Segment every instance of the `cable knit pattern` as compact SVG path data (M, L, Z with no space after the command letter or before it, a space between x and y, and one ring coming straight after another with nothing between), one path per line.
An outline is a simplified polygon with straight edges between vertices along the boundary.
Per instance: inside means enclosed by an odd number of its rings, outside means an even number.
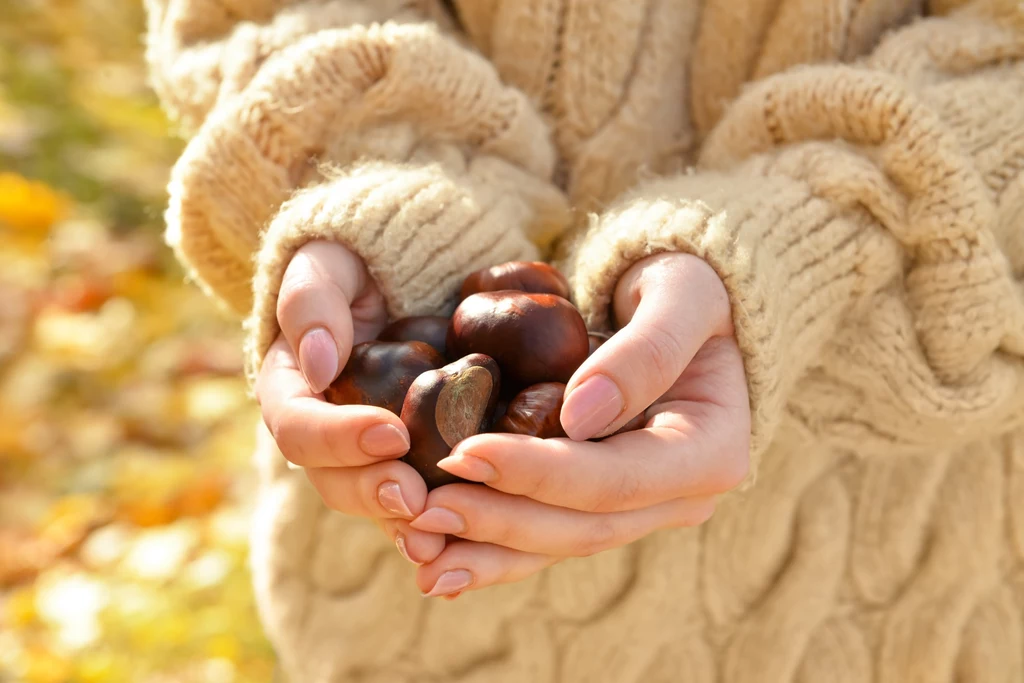
M241 91L212 110L172 171L168 239L203 287L240 314L252 309L252 260L265 226L277 217L265 240L258 264L270 269L260 274L258 293L276 293L281 273L279 266L305 240L326 236L349 242L370 263L373 274L381 278L391 311L396 314L438 311L436 298L423 299L440 282L414 283L399 296L395 293L424 271L425 262L445 250L449 273L424 272L447 276L448 295L479 260L499 261L509 256L531 256L528 238L552 237L563 229L568 215L559 191L543 182L553 172L554 156L542 121L520 93L502 85L489 64L443 36L433 24L390 25L321 30L304 37L269 58ZM310 173L310 164L352 164L371 152L358 142L367 130L415 114L417 139L425 145L444 142L471 157L461 178L432 167L436 158L402 142L372 150L390 161L400 161L403 150L419 171L398 172L385 195L370 186L383 170L352 168L340 174ZM389 240L404 238L403 249L421 257L375 266L372 246L382 235ZM427 198L466 205L461 213L433 215ZM401 203L419 193L427 209L396 216ZM456 115L431 114L430 101L446 100ZM478 247L452 249L451 241L465 232ZM272 316L249 322L258 337L263 325L273 326ZM363 219L362 208L376 203L375 214ZM422 221L436 221L437 230L421 231ZM339 149L348 153L348 159L328 154ZM255 312L267 310L257 295ZM331 202L317 201L329 193Z
M201 285L247 319L250 373L277 332L274 313L281 276L293 252L311 238L340 240L362 256L385 293L392 316L447 309L462 274L483 264L556 252L591 327L607 328L614 283L638 258L682 250L708 260L727 285L750 388L756 482L726 499L703 527L660 532L624 548L557 565L524 582L468 593L455 602L422 601L412 584L412 569L370 522L328 511L301 473L288 468L263 427L257 459L261 481L251 561L261 615L289 680L299 683L397 682L620 683L1014 683L1024 680L1024 9L1017 0L608 0L455 0L452 18L436 2L420 1L149 0L149 58L155 89L193 137L172 178L167 238Z

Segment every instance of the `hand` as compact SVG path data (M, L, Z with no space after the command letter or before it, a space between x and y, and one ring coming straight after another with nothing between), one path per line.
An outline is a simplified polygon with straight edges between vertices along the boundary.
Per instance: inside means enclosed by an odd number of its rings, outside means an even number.
M489 486L451 485L430 492L424 513L411 523L416 530L455 535L463 540L450 542L437 558L417 571L418 586L431 596L458 594L462 591L522 579L567 557L586 556L630 543L660 529L697 525L711 517L716 496L735 487L746 477L749 465L750 412L742 359L735 341L727 293L714 270L699 258L683 254L662 254L639 261L622 277L615 290L614 311L622 327L582 365L568 384L560 421L571 439L539 439L517 435L485 434L462 441L439 466L451 473ZM610 434L646 409L646 428L591 443L585 439Z
M423 511L427 493L423 479L408 465L397 460L409 450L409 435L400 418L389 411L371 406L335 406L323 400L322 392L335 379L349 357L353 344L374 339L387 322L384 300L361 260L346 248L333 242L317 241L302 246L290 262L283 277L276 315L282 331L267 353L254 387L264 420L286 459L301 467L328 507L345 513L373 518L382 526L406 558L418 564L434 559L444 546L444 536L410 528L408 521Z

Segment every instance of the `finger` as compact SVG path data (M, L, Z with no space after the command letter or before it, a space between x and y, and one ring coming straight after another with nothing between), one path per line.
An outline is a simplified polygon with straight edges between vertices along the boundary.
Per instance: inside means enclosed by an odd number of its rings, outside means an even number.
M645 259L629 270L616 289L616 310L621 322L628 323L600 347L576 372L568 384L561 414L561 423L567 435L577 441L610 434L641 413L672 386L707 339L729 330L728 297L718 275L703 261L687 254L668 254Z
M410 523L411 527L422 531L450 534L466 540L495 544L525 552L562 557L591 555L635 541L658 529L679 526L694 526L707 520L713 510L713 499L682 499L639 510L601 514L582 512L548 505L523 497L510 495L485 487L460 484L440 488L429 493L426 511Z
M388 458L400 458L409 448L408 431L398 416L382 408L360 405L337 406L325 402L314 396L298 369L295 358L283 337L279 336L266 355L255 384L255 390L264 421L281 451L288 460L302 467L330 467L367 465Z
M447 545L438 557L418 570L416 580L419 587L426 597L450 596L468 590L475 590L499 584L520 581L558 562L560 558L552 556L521 552L497 545L458 541Z
M427 495L426 486L421 476L410 466L403 462L393 460L360 467L342 467L308 468L304 472L328 507L342 513L363 517L412 519L423 511Z
M478 435L459 443L451 455L437 464L442 469L467 480L485 483L493 489L556 506L587 512L618 512L644 508L680 498L716 495L731 490L744 480L749 470L749 420L749 410L688 402L671 402L658 406L645 429L620 434L600 442L576 442L566 439L538 439L519 435L491 434Z
M313 392L320 393L335 379L347 360L354 340L353 322L350 307L368 284L368 276L362 262L350 251L340 244L327 241L315 241L306 244L297 251L285 269L277 304L277 318L283 334L298 361L301 372Z
M407 521L395 519L378 520L382 528L395 544L397 550L406 560L415 565L420 566L434 561L445 548L445 539L443 535L419 531L410 527Z

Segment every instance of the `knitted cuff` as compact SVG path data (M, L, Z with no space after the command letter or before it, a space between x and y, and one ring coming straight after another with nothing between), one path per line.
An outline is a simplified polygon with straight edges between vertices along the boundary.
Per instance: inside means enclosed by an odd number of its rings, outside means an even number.
M473 270L504 261L538 258L538 250L528 237L544 219L543 207L527 201L531 193L513 191L484 170L487 164L472 165L462 176L439 164L416 165L375 162L350 168L342 175L300 193L285 203L264 235L253 286L254 306L246 326L248 334L246 345L247 371L252 380L279 329L276 318L276 303L284 271L297 249L310 240L325 239L341 242L363 259L385 298L389 314L394 318L417 314L441 313L450 309L461 281Z
M688 252L705 260L717 271L730 294L737 339L744 358L752 411L752 457L754 465L770 441L792 385L841 317L858 283L859 252L868 221L841 214L832 202L813 196L806 185L790 178L743 175L702 174L657 181L645 186L594 222L570 263L575 298L592 329L609 328L609 308L617 281L632 264L645 257L662 252Z
M261 232L301 188L324 179L310 173L311 161L347 166L361 159L381 159L380 155L360 144L382 127L403 125L415 136L407 155L391 149L384 159L404 162L434 144L448 145L447 156L462 155L454 162L475 166L466 193L484 206L479 187L516 188L514 201L550 205L564 202L550 183L555 157L545 124L522 94L504 85L491 65L440 32L434 25L388 25L319 31L274 54L243 91L214 108L175 166L169 189L168 242L204 291L242 316L251 310L252 255L261 247ZM311 222L300 206L317 204L318 189L294 201L299 225ZM359 170L328 184L359 184L369 171ZM353 198L343 192L329 204Z

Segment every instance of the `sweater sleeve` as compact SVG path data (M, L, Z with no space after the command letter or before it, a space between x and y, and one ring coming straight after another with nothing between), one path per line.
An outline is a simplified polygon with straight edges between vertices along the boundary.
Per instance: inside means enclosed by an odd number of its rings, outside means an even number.
M380 287L392 316L437 312L449 306L459 282L470 270L503 260L536 258L569 221L566 200L550 181L556 158L544 123L522 94L502 83L493 67L450 32L433 1L317 1L149 0L149 57L155 88L192 137L171 174L166 238L199 286L237 315L247 316L247 354L250 376L277 333L276 299L285 266L301 244L314 239L335 239L360 254Z
M852 453L915 451L1001 434L1021 423L1024 407L1024 245L1020 225L1024 202L1024 16L1018 3L983 2L913 24L885 40L871 56L853 65L804 67L779 74L752 86L728 111L707 139L697 168L685 175L646 182L593 221L566 259L577 300L593 327L609 326L609 304L618 278L636 260L661 251L695 253L715 267L731 295L734 319L749 384L753 420L752 455L756 464L785 413Z

